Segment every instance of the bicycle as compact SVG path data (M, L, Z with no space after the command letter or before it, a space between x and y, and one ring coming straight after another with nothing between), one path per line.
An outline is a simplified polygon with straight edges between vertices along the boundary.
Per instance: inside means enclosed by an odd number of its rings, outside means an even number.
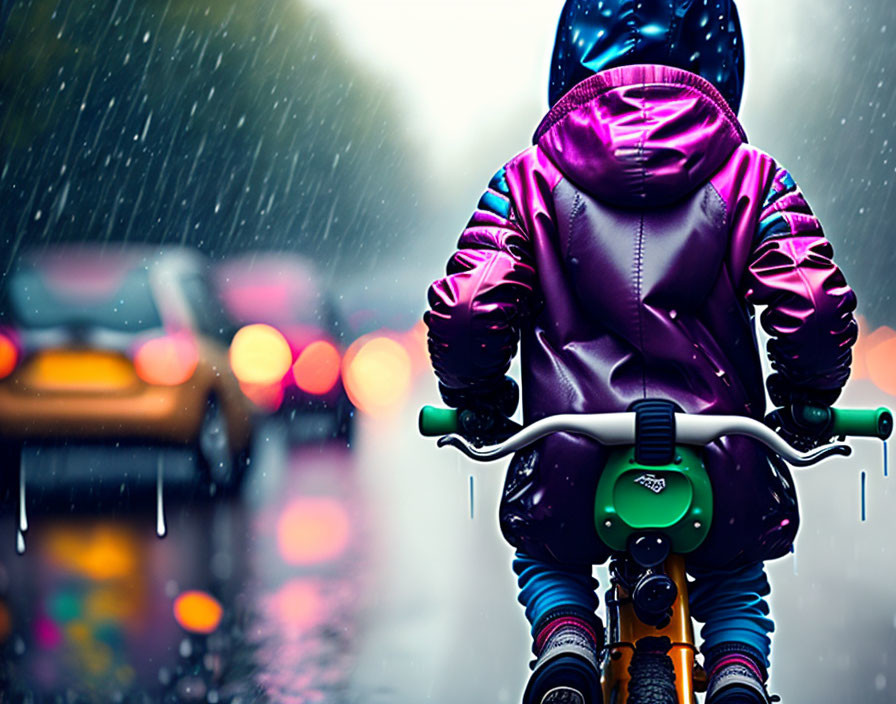
M847 436L887 439L893 430L893 414L888 410L793 407L805 425L814 426L838 441L803 452L792 446L768 426L756 419L738 416L688 415L666 400L639 401L630 412L599 414L564 414L543 418L525 427L503 418L497 425L497 434L506 438L494 445L485 445L476 437L481 420L472 412L426 406L420 411L419 428L423 436L440 436L438 447L452 445L477 462L500 459L556 432L577 433L614 448L600 476L595 497L594 524L600 539L612 549L605 643L601 655L604 704L694 704L696 692L706 690L706 676L696 658L698 653L689 611L685 556L698 548L707 537L712 523L713 503L712 488L701 455L702 447L726 435L743 435L758 441L795 467L805 467L835 455L849 455L852 449L843 442Z

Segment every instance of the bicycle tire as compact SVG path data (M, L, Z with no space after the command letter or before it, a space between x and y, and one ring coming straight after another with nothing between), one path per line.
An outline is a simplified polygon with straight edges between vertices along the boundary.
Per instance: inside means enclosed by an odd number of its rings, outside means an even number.
M678 704L674 665L672 660L667 654L672 645L668 638L645 638L639 641L628 670L631 678L628 687L627 704Z

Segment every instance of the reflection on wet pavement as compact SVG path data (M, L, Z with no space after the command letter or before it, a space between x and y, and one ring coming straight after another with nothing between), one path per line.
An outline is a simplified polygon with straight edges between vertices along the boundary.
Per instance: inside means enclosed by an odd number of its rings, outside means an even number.
M155 486L152 482L117 509L94 516L79 500L79 514L70 514L70 496L55 502L39 483L29 502L28 551L20 556L14 551L14 502L8 502L0 528L0 567L0 689L11 701L234 702L314 702L341 698L351 663L361 592L362 520L354 487L354 457L345 449L313 445L288 449L283 429L273 425L259 433L255 467L240 500L196 500L191 491L165 490L168 536L160 541L155 534Z
M253 555L259 613L251 638L258 668L256 681L272 701L287 703L338 701L346 699L347 678L354 665L357 624L364 593L364 518L356 488L354 457L346 450L333 447L308 447L292 451L286 459L287 471L256 490L267 510L255 515L258 551Z

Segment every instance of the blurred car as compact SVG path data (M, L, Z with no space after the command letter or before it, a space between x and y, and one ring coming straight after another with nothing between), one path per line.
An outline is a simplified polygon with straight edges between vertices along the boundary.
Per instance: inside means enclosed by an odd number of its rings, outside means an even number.
M346 351L343 366L344 381L349 397L361 412L370 416L389 416L398 413L410 400L415 385L420 382L431 384L434 380L428 354L426 328L422 320L425 297L419 293L426 290L427 279L420 280L419 272L404 271L393 266L366 277L347 282L340 288L342 308L345 312L349 337L353 341Z
M234 327L208 285L206 260L197 253L183 249L161 251L83 246L53 248L20 256L0 288L0 443L14 454L24 445L55 446L142 444L192 447L205 478L223 489L237 486L248 458L251 407L228 368L227 353Z
M353 340L365 335L382 333L398 335L410 330L421 323L426 304L425 291L430 282L427 276L421 277L418 271L412 273L392 267L349 282L340 289L342 309L345 313L347 332Z
M245 393L259 406L269 412L281 412L293 419L293 435L321 434L349 441L352 432L354 408L347 396L342 382L343 328L337 309L322 285L310 261L294 254L267 252L246 254L229 259L217 266L215 277L218 290L227 312L242 325L234 337L230 351L231 367Z

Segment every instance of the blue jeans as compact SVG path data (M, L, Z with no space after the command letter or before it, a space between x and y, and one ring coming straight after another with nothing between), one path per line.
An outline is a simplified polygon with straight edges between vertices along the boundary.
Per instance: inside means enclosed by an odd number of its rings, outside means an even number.
M769 667L770 641L769 635L774 629L765 597L771 594L763 563L759 562L743 567L730 570L710 570L687 567L694 581L689 586L689 599L691 615L704 624L701 633L704 651L723 643L744 643L765 656L765 666ZM520 590L519 601L525 608L527 620L534 626L549 611L562 607L571 607L593 613L598 609L597 582L592 576L592 565L562 566L537 560L518 552L513 564Z

